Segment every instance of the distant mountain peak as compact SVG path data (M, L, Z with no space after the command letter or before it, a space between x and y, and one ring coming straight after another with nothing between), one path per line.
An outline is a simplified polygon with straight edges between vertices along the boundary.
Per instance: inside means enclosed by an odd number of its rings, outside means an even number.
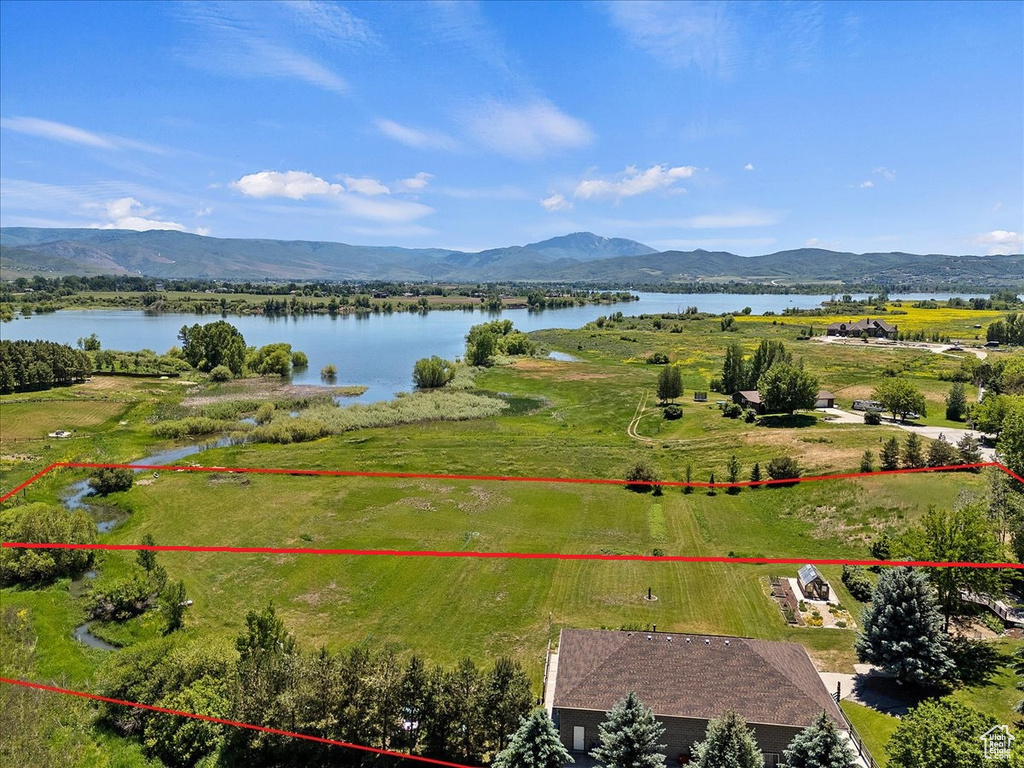
M566 258L578 261L588 261L621 256L640 256L656 253L656 249L633 240L600 236L590 232L577 232L526 245L526 249L543 254L556 259Z

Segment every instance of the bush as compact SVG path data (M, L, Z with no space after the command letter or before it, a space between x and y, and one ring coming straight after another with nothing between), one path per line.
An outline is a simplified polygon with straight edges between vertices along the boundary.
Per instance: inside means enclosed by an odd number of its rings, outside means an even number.
M881 425L881 416L880 412L873 410L869 410L864 413L864 423L868 425Z
M36 502L6 509L0 512L0 538L5 542L90 544L96 541L96 525L82 510L70 511L63 508ZM94 555L90 550L57 548L39 549L3 548L0 552L0 587L20 583L35 584L48 582L61 577L74 577L92 565Z
M794 479L800 477L801 471L797 462L793 457L785 456L772 459L767 466L767 473L772 480L779 480Z
M454 368L452 363L435 355L429 358L422 358L415 363L412 376L414 384L417 389L434 389L443 387L454 377Z
M646 358L646 364L664 365L669 363L669 358L667 354L659 352L656 352Z
M664 418L668 420L676 420L682 417L683 413L682 408L678 405L670 404L663 411Z
M322 368L320 373L322 379L330 381L337 377L337 367L333 364L327 364Z
M99 495L106 495L111 493L129 490L132 486L134 481L134 473L129 469L121 469L101 468L93 472L89 480L90 487Z
M723 407L723 416L734 419L739 417L743 414L743 410L741 406L734 403L730 403Z
M275 410L275 405L270 402L266 402L261 404L256 411L254 418L257 424L262 425L271 421Z
M640 460L627 470L625 478L628 482L625 487L631 491L640 492L646 492L652 489L652 486L659 480L657 472L653 466L645 460Z
M871 600L873 592L873 586L870 579L864 569L859 566L844 565L842 573L842 581L849 591L852 597L860 602L865 603Z
M304 368L308 367L309 363L307 355L303 352L299 351L292 352L291 360L293 368Z
M754 423L757 418L757 412L752 408L748 408L744 413L744 421L747 423Z
M209 375L211 381L218 382L224 382L230 380L232 377L232 372L226 365L218 365L212 369Z

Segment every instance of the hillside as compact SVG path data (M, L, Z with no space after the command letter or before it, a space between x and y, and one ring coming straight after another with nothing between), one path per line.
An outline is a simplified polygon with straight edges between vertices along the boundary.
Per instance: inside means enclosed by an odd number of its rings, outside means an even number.
M5 277L35 274L137 274L164 278L384 280L475 282L484 281L557 281L608 284L654 284L706 280L773 281L839 281L844 283L957 284L986 288L1024 285L1024 257L891 253L850 254L818 249L799 249L746 258L725 251L657 251L637 241L600 237L591 233L576 233L522 246L512 246L473 253L441 249L364 246L330 242L216 238L178 232L75 229L4 228L0 230L0 253Z

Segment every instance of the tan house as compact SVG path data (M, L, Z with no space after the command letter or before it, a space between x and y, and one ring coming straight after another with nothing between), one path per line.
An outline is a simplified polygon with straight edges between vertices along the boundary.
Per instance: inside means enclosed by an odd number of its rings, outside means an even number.
M898 339L898 326L890 324L882 320L865 318L854 322L838 322L828 325L826 332L828 336L853 337L860 337L864 334L871 338L879 338Z
M599 727L614 704L633 691L665 727L663 738L668 765L685 765L692 759L694 744L704 739L708 721L731 710L738 714L752 727L768 768L779 765L785 748L800 731L812 724L824 710L846 734L850 728L803 647L792 643L762 641L748 638L656 632L575 630L565 629L560 634L556 674L547 682L554 687L551 713L565 748L577 754L588 753L599 744Z

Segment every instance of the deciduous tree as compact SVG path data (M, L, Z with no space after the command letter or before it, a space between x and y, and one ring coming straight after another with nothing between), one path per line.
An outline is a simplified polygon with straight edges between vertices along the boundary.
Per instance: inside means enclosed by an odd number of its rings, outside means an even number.
M798 409L809 409L814 407L819 389L816 377L786 363L779 363L774 365L762 375L757 384L758 393L768 412L783 412L791 414Z
M872 399L881 403L884 409L892 414L894 419L904 420L909 413L917 413L922 416L926 415L926 404L923 394L907 379L901 377L887 378L873 390Z

